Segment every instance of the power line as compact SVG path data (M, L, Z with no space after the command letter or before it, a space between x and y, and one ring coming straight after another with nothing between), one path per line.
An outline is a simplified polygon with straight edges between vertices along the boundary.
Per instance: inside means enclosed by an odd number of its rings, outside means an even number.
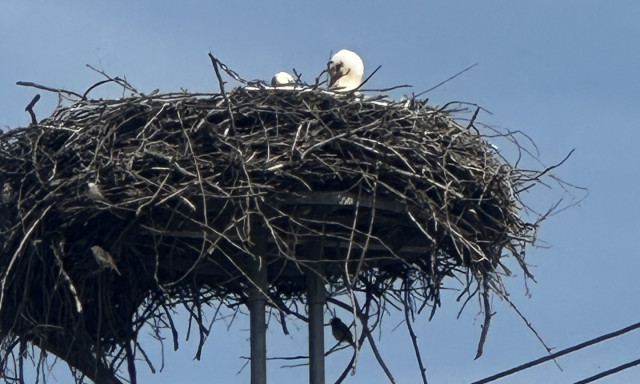
M610 369L606 371L601 372L595 375L590 377L574 383L575 384L584 384L589 383L612 374L616 373L623 370L640 364L640 359L638 359L633 361Z
M509 375L514 373L537 365L564 355L581 349L586 347L626 333L636 329L640 328L640 321L630 326L621 329L595 338L574 346L570 347L549 355L529 362L513 368L504 371L486 378L476 381L470 384L484 384Z

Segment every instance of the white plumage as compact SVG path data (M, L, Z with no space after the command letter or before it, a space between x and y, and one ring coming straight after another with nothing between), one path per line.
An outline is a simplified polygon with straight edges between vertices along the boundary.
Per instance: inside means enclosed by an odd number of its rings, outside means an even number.
M354 90L360 86L364 72L364 64L361 58L354 52L344 49L335 53L327 64L327 71L330 78L329 85L329 89L338 92L345 92Z
M280 87L295 83L293 76L286 72L277 72L273 77L271 81L271 86L276 87Z

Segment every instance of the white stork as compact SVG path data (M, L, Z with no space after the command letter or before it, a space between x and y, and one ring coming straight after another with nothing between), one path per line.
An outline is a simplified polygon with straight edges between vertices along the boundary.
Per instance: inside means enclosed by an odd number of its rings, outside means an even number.
M277 72L273 77L271 81L271 86L276 87L282 87L290 85L295 83L293 76L286 72Z
M327 71L330 77L329 88L330 89L336 92L346 92L354 90L360 86L364 72L364 65L362 59L354 52L344 49L335 53L327 64Z

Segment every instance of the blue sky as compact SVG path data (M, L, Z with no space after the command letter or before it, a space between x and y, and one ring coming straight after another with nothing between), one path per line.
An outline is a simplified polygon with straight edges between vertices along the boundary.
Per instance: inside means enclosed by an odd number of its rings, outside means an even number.
M560 349L639 321L640 263L636 242L640 235L638 190L640 175L638 168L640 133L640 27L640 3L633 1L438 1L210 2L202 0L180 1L123 1L95 2L6 0L0 3L0 128L28 125L29 117L23 110L37 91L14 85L21 80L80 91L103 78L85 67L87 63L114 76L124 76L142 92L185 89L211 92L219 89L206 54L210 51L247 79L268 79L277 71L295 68L310 82L324 67L331 52L345 47L357 51L364 59L367 74L380 64L383 68L368 82L371 89L411 83L415 92L423 91L473 63L479 66L428 94L434 104L462 100L480 104L494 114L479 116L483 122L527 133L537 144L545 166L561 160L574 147L576 153L553 175L590 190L588 198L575 207L547 219L539 234L542 247L529 249L528 259L538 284L529 284L531 297L526 297L522 274L506 279L511 297L548 344ZM516 314L496 298L495 311L483 358L473 361L481 322L476 306L468 307L459 320L455 318L460 305L452 294L443 298L443 307L431 322L423 315L415 325L431 384L470 382L546 354ZM165 372L153 375L141 362L138 366L141 382L167 383L248 382L248 368L237 375L248 352L247 318L242 316L227 329L223 320L216 324L204 349L202 362L192 362L196 344L182 341L179 352L166 351ZM639 358L640 331L559 359L563 372L550 363L504 379L499 383L574 382L607 368ZM392 372L400 383L419 382L420 375L404 327L393 330L402 317L394 315L383 324L379 347ZM275 323L271 326L267 340L271 357L306 353L305 324L291 320L290 329L301 331L286 337ZM368 346L363 347L357 373L344 382L385 382ZM305 382L306 368L280 368L281 361L269 364L269 382ZM560 191L540 188L525 196L535 207L549 207L557 198L572 199ZM327 383L337 379L348 351L327 358ZM50 114L58 98L45 92L34 109L40 119ZM640 367L603 379L599 383L624 383L640 376ZM105 87L96 96L119 97L118 89ZM54 377L65 383L64 366L60 363Z

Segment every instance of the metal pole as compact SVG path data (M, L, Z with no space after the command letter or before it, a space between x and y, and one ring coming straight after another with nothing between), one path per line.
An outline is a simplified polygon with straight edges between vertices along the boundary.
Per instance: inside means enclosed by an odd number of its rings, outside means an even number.
M266 298L263 292L267 292L267 280L266 249L265 238L262 234L259 227L255 226L253 230L254 235L253 239L255 243L253 250L254 257L250 259L250 277L252 281L249 293L250 327L251 369L251 384L266 384L266 331L265 310Z
M307 272L307 294L309 310L309 361L310 365L309 376L309 384L325 384L324 340L324 317L323 312L325 301L325 292L323 280L321 277L322 269L321 265L318 261L322 260L323 252L323 244L319 241L310 243L308 251L312 261L311 265L313 269Z

